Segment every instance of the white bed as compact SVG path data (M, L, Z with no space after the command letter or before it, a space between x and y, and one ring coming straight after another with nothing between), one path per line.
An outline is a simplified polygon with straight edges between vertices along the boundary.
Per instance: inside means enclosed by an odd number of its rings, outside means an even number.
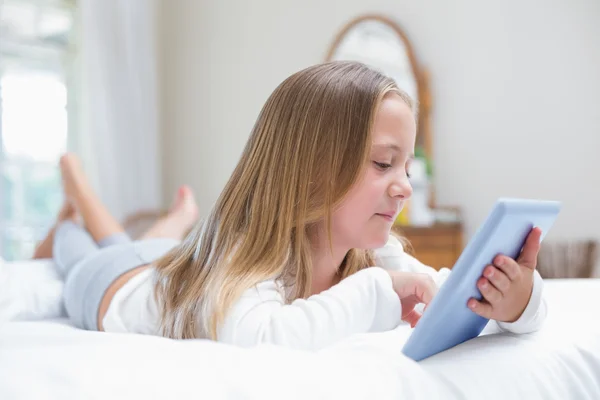
M18 314L2 296L3 287L22 293L46 285L46 296L54 295L60 288L40 279L35 284L19 288L14 278L9 286L0 283L0 321L0 400L39 399L161 399L184 398L221 399L389 399L600 399L600 280L567 280L545 281L550 312L544 330L531 335L487 334L417 364L400 354L402 345L410 329L403 326L392 332L356 336L318 353L308 353L268 346L245 350L202 340L178 341L139 335L124 335L82 331L70 326L66 320L57 318L36 320L35 309L43 309L43 297L30 306L32 312L19 314L19 322L5 316Z

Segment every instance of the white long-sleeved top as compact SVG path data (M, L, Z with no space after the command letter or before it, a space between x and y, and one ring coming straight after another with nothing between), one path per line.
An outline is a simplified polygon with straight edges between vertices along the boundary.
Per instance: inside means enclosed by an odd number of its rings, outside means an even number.
M218 332L218 341L243 346L251 346L263 343L269 343L301 349L317 350L356 333L377 332L393 329L401 323L401 302L392 287L391 278L387 270L428 273L440 287L452 271L448 269L437 270L426 266L405 252L397 239L391 236L388 243L376 251L376 266L364 269L349 277L327 290L306 299L299 299L285 305L283 287L276 281L266 281L245 292L228 313ZM136 276L120 289L115 296L103 321L105 331L158 334L158 312L153 296L153 269L150 268ZM526 309L518 320L512 323L496 322L501 330L517 333L527 333L539 329L546 316L547 309L542 294L543 280L535 270L532 295Z
M390 276L386 270L428 273L440 287L451 272L448 268L438 271L424 265L404 251L397 239L391 237L385 247L376 250L376 267L367 268L345 279L330 289L306 299L299 299L286 306L281 285L275 281L266 281L246 291L229 312L218 334L218 341L244 346L250 346L261 343L270 343L303 349L319 349L356 333L377 332L393 329L401 323L401 304L393 288ZM14 263L0 261L0 324L7 320L48 318L64 316L64 308L62 304L62 282L51 260L36 260ZM149 268L133 278L116 293L103 321L104 329L110 332L129 332L159 335L158 310L153 294L154 268ZM529 302L522 316L513 323L496 322L500 329L516 333L527 333L539 329L546 316L547 309L542 294L543 281L536 270L534 276L533 291Z

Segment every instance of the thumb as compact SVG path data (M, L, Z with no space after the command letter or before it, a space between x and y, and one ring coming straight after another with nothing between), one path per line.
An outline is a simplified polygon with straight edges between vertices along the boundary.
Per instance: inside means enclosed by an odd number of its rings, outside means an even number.
M531 230L528 236L522 249L519 258L517 259L517 263L522 266L532 269L536 268L537 261L537 257L540 249L540 241L542 233L541 228L536 227Z

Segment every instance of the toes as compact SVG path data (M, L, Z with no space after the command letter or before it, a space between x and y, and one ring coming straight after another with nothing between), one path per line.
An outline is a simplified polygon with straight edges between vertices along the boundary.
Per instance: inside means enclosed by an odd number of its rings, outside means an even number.
M188 201L191 199L193 199L193 195L192 191L190 187L186 185L183 185L179 188L178 193L178 200L184 201Z
M192 201L193 203L193 194L189 186L185 185L181 185L177 191L170 210L175 210L185 206L187 202Z

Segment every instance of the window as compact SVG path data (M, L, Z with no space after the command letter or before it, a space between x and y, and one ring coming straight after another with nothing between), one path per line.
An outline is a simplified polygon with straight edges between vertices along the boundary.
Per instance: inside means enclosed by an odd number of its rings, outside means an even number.
M73 2L64 0L0 0L0 208L0 255L6 259L20 259L30 257L37 241L44 235L53 222L62 200L58 159L67 147L69 121L73 118L73 107L67 107L73 100L69 98L73 53L71 43L72 39L74 8Z

